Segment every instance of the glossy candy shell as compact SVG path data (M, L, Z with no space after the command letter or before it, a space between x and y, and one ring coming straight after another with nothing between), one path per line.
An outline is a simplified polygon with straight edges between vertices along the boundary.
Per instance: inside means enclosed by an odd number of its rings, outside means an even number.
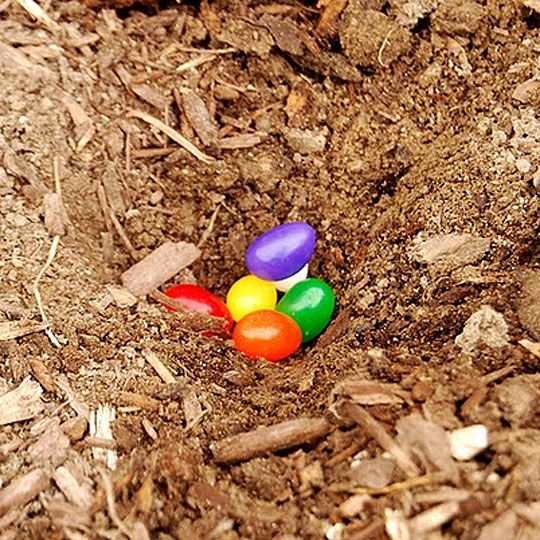
M283 297L277 305L276 310L287 315L296 321L302 331L302 343L309 342L320 334L327 326L331 318L335 305L335 296L330 286L322 280L315 278L309 278L294 285Z
M309 265L307 263L297 272L291 276L281 280L270 282L275 286L277 290L283 292L287 292L291 288L297 283L306 279L307 279L309 269Z
M246 266L251 273L263 279L271 281L278 281L293 275L309 262L314 252L316 241L316 233L310 225L304 222L291 222L276 227L262 234L251 243L246 253Z
M227 295L227 306L231 313L234 320L238 321L250 313L255 311L267 309L274 310L277 302L277 292L274 286L269 282L252 275L248 275L241 278L232 285Z
M237 323L233 332L233 339L237 349L250 358L262 358L274 362L281 360L294 353L300 346L302 337L301 330L294 320L282 313L269 310L261 310L249 314Z
M224 327L224 331L230 333L233 325L233 319L229 310L224 302L208 290L200 286L192 284L179 284L171 287L165 291L166 295L180 303L188 311L207 314L212 316L226 318L226 323ZM172 307L164 306L171 311L175 311Z

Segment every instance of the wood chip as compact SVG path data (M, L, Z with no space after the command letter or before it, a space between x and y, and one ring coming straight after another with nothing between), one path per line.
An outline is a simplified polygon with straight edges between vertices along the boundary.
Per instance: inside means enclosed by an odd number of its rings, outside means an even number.
M90 436L96 438L105 440L115 444L113 435L111 425L115 418L115 409L111 407L100 405L97 410L91 411L90 415L89 426ZM107 468L115 470L118 458L116 451L113 449L109 449L92 446L92 452L95 460L106 464Z
M30 377L26 377L17 388L0 396L0 425L5 425L11 423L29 419L34 417L40 413L44 407L41 397L43 391L40 385L36 382L32 381Z
M475 263L485 255L490 248L491 243L490 239L477 237L466 234L461 234L452 233L436 235L427 240L416 243L411 252L413 259L419 262L426 263L433 266L438 270L452 270L466 265Z
M538 529L540 529L540 501L537 500L528 504L523 503L519 502L513 505L513 509L517 515L525 519L535 526Z
M88 428L88 423L87 419L83 416L78 415L78 416L69 419L62 423L60 427L61 429L72 442L79 441L83 437L85 433Z
M396 430L398 434L395 440L404 447L414 448L416 453L422 456L438 469L447 473L449 477L456 477L458 471L451 454L451 446L449 434L439 425L431 421L424 419L421 414L415 412L407 416L400 418L396 423Z
M69 94L65 93L62 100L70 115L75 126L75 138L77 142L77 151L80 152L91 140L96 132L94 124L91 118L86 113L80 104L76 100L74 97Z
M82 416L88 420L90 416L90 410L87 404L85 404L79 396L72 390L67 378L64 374L61 374L56 377L55 381L56 387L64 392L69 404L78 415Z
M199 398L194 390L190 390L183 396L182 403L186 424L186 430L193 429L201 420L208 411L205 411L202 406Z
M137 510L144 514L151 513L154 502L154 484L151 473L144 480L140 488L137 492L135 496L135 502Z
M385 450L392 454L397 464L405 473L408 477L412 478L420 476L421 472L419 468L404 448L397 444L392 437L388 435L380 423L363 408L350 402L344 402L338 406L338 411L353 420Z
M45 330L49 325L45 323L28 320L18 320L14 321L8 321L0 322L0 341L5 341L14 339L33 333L39 332Z
M67 214L63 202L61 194L57 193L48 193L44 195L44 223L46 228L50 235L54 236L58 235L61 236L65 235L68 221Z
M525 339L518 341L519 345L520 345L526 349L531 353L538 358L540 358L540 343L531 341L526 339Z
M409 526L413 536L416 535L421 535L428 532L436 530L456 516L460 513L460 504L457 502L446 502L429 509L417 515L409 521Z
M49 69L39 65L30 60L27 56L16 48L6 44L2 41L0 41L0 65L5 69L10 69L32 77L38 77L47 80L55 79L55 74Z
M199 160L208 163L215 161L212 157L202 152L192 143L175 130L161 121L144 112L136 110L128 112L128 117L135 117L140 119L155 127L164 133L173 140L182 146L186 150Z
M347 4L347 0L331 0L325 7L320 17L316 27L316 32L321 34L327 33L336 22Z
M30 368L33 375L46 391L51 392L55 392L55 386L53 377L51 373L45 363L40 360L36 358L29 358L29 364Z
M411 401L409 394L402 389L399 385L391 384L379 383L361 379L357 380L351 379L340 382L332 389L331 398L332 402L339 398L348 398L354 402L363 405L396 405Z
M171 278L181 270L194 262L200 255L200 250L193 244L182 242L166 242L122 274L121 279L124 286L131 292L137 296L144 296Z
M152 423L146 418L143 418L141 422L143 428L149 437L153 440L157 440L158 436L158 434Z
M319 338L317 342L317 347L320 349L326 348L342 336L348 331L350 324L351 311L349 307L341 310L335 319L333 320L325 331Z
M215 461L222 463L229 463L247 460L264 454L296 446L310 442L327 434L332 430L332 425L323 418L307 418L283 422L272 426L262 427L252 431L232 436L213 444L211 448Z
M122 193L122 186L120 178L113 164L109 162L106 167L101 179L103 184L109 206L117 216L123 218L126 212L126 205Z
M373 498L368 495L364 494L358 494L350 497L340 504L338 510L340 515L346 518L352 518L356 516L362 512L367 505L369 505Z
M209 146L216 143L218 135L218 130L216 125L213 121L204 100L196 94L193 90L186 88L179 89L180 99L184 113L189 123L197 134L204 146Z
M526 103L538 93L540 89L540 80L532 78L518 85L514 90L512 94L512 98L522 103Z
M46 510L51 519L52 523L58 528L69 528L70 533L69 538L72 540L81 540L87 536L73 536L73 529L88 530L92 524L92 519L89 512L84 510L79 506L70 503L63 500L53 499L46 503ZM65 538L68 538L67 533Z
M137 297L128 290L126 288L114 286L108 286L107 289L111 296L116 306L121 308L125 308L133 306L138 302Z
M141 84L131 84L129 87L136 95L151 105L162 111L166 110L171 100L163 95L163 94L156 89L147 84L143 83Z
M263 139L260 135L254 134L242 134L235 136L227 137L219 140L217 144L218 147L224 149L239 149L252 147L256 145L261 143Z
M415 502L419 504L432 504L444 502L463 502L472 497L472 492L464 489L445 487L437 490L420 493L415 493Z
M9 174L26 181L40 194L45 194L51 191L43 182L39 177L33 165L25 161L15 154L15 152L9 148L3 148L3 165ZM2 60L2 50L3 44L0 40L0 65L5 66L4 62Z
M53 475L53 479L68 501L74 504L78 507L87 510L92 506L94 497L91 490L88 485L80 484L79 482L67 467L61 466L56 469Z
M461 415L465 417L469 415L474 409L480 405L483 400L488 396L488 385L509 374L515 369L515 365L510 365L485 375L480 378L479 384L463 404L461 408Z
M39 495L49 484L49 476L43 469L39 468L33 470L26 474L18 477L0 491L0 517L13 508L21 506L27 503Z
M142 352L145 359L153 368L162 380L167 384L174 384L177 382L174 376L169 369L165 366L154 352L148 349Z
M52 423L41 435L37 441L28 448L28 453L33 462L45 466L51 465L55 467L59 466L65 461L70 443L69 439L63 432L57 423Z
M17 0L20 6L24 8L29 14L42 24L48 29L56 32L60 31L60 26L54 20L49 17L40 5L33 0Z
M155 399L148 396L140 393L130 392L121 392L118 397L119 401L122 405L133 406L143 410L154 411L154 412L159 410L160 403Z
M511 510L507 510L490 523L482 527L480 534L477 536L477 540L506 540L516 538L516 530L518 526L518 522L517 515Z

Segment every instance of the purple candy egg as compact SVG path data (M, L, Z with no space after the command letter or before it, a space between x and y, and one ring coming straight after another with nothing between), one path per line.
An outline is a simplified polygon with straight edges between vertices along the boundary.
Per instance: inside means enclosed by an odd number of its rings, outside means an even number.
M316 240L316 233L310 225L304 222L291 222L273 228L256 238L250 245L246 253L246 266L251 273L262 279L273 281L284 279L296 273L309 262L314 252Z

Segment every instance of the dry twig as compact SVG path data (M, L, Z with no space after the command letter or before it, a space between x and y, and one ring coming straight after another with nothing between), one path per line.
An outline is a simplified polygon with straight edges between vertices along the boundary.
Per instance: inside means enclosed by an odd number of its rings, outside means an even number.
M216 461L222 463L228 463L246 460L271 452L281 450L310 442L329 433L332 429L331 424L323 418L305 418L280 423L272 426L261 427L253 431L243 433L229 437L213 444L211 448Z
M161 379L167 384L173 384L177 382L175 378L169 369L165 366L154 352L148 349L142 352L145 359L152 367L156 372Z
M13 508L26 504L40 494L47 486L49 482L49 476L43 469L39 468L33 470L26 474L18 477L0 491L0 517Z
M53 171L54 175L56 196L55 203L45 208L54 214L60 211L60 216L45 218L46 223L50 223L52 228L51 231L54 235L47 259L45 263L39 272L33 284L33 292L42 321L47 325L45 333L51 342L55 347L60 348L60 343L57 338L49 327L49 322L45 312L39 287L39 284L43 276L52 264L57 251L61 235L65 232L65 211L62 206L61 197L59 166L58 158L55 156L53 163Z
M342 413L352 419L385 450L391 453L396 461L397 465L404 471L407 476L414 478L420 476L420 469L405 450L398 445L394 440L384 429L376 419L364 409L349 402L344 402L339 408L339 412Z
M337 492L347 492L360 495L383 495L401 491L409 490L419 486L428 485L443 482L447 480L446 475L439 473L435 473L428 475L420 476L403 481L394 483L390 485L380 488L373 488L351 487L350 484L344 485L335 485L330 487L328 491Z
M203 233L198 243L197 244L198 249L207 241L211 234L214 228L217 217L219 213L221 206L219 202L211 216L207 227Z
M112 482L107 472L103 469L99 467L98 471L102 480L103 487L106 497L109 514L112 521L117 528L121 532L126 536L131 539L132 535L117 513Z
M207 164L216 161L212 157L199 150L196 146L184 137L177 131L158 119L142 111L132 110L126 115L129 117L133 117L138 118L155 127L164 133L170 138L182 146L186 150L192 154L193 156Z

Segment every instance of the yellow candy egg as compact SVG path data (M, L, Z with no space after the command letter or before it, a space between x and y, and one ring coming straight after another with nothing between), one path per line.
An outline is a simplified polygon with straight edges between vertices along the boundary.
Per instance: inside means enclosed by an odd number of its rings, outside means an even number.
M277 293L276 289L272 283L261 279L253 275L249 275L241 278L232 285L227 295L226 303L231 313L234 320L238 321L250 313L261 310L274 310L277 302Z

